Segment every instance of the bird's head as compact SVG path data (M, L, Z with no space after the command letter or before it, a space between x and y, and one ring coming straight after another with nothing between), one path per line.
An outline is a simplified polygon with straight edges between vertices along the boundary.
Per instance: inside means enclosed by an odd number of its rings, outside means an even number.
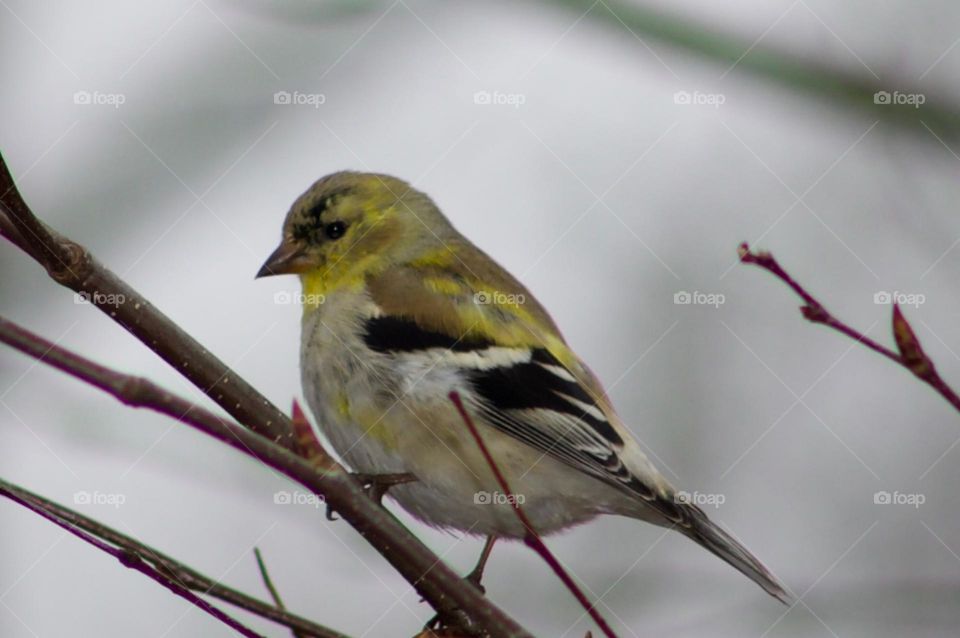
M403 181L389 176L369 173L339 172L321 178L294 202L284 222L281 243L259 270L257 277L285 274L300 274L305 291L323 292L361 280L372 272L381 271L427 250L434 244L440 246L455 232L430 198Z

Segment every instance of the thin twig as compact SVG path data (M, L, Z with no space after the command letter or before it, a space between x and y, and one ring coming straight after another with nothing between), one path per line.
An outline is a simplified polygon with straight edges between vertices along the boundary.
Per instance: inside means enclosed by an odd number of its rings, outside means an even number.
M803 316L811 322L825 325L860 343L905 368L933 388L958 411L960 411L960 397L939 375L932 360L924 352L914 332L897 304L893 304L892 319L893 336L898 350L893 350L868 337L835 317L800 284L789 275L769 252L752 252L746 242L739 245L738 252L741 262L757 266L771 273L791 288L805 303L800 309Z
M7 497L50 520L56 519L65 525L81 530L124 552L127 556L136 557L150 565L159 577L169 580L185 588L217 598L250 612L291 628L299 629L316 638L347 638L344 634L339 633L296 615L275 608L261 601L219 583L188 566L131 537L66 507L6 481L0 479L0 495Z
M541 556L608 638L617 638L612 629L583 592L544 543L511 490L507 481L483 440L474 422L465 408L458 391L451 391L448 396L454 404L471 433L518 519L525 529L524 542Z
M120 563L145 575L246 637L251 638L263 638L261 634L256 633L197 595L176 579L170 577L160 569L149 563L141 553L123 548L114 547L67 520L51 513L47 508L38 506L31 498L25 498L11 485L5 482L0 482L0 494L34 512L75 536L117 559Z
M147 408L172 417L258 460L304 486L314 494L321 496L393 565L438 612L456 621L467 633L514 637L530 635L470 584L466 583L395 519L386 509L377 506L368 498L357 481L338 465L319 467L250 430L216 415L159 387L146 379L123 374L102 366L38 336L0 317L0 340L41 361L104 390L128 405Z
M254 547L254 554L262 580L272 599L277 609L285 612L286 608L278 591L273 583L259 548ZM292 633L295 638L304 638L304 634L292 627ZM297 407L295 401L293 406Z

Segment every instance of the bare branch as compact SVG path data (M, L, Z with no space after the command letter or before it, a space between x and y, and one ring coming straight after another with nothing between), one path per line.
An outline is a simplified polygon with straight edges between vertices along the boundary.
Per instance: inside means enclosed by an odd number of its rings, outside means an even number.
M0 225L3 235L38 261L55 281L85 296L95 306L113 319L166 361L237 420L257 432L293 449L293 429L289 419L276 407L245 381L153 306L139 293L98 262L86 248L57 234L34 215L17 190L5 161L0 157L0 213L10 224ZM12 227L16 232L9 233L4 230Z
M939 375L932 360L928 357L921 347L918 339L897 304L893 305L892 323L894 339L899 351L893 350L868 337L835 317L816 299L788 274L769 252L752 252L746 242L739 245L738 252L741 262L755 265L771 273L790 287L805 303L800 309L804 317L811 322L825 325L851 338L905 368L929 385L960 412L960 397Z
M215 597L252 613L318 638L346 638L346 636L281 609L276 608L222 584L141 542L81 514L13 484L0 479L0 494L20 504L89 542L87 537L75 533L75 530L81 530L125 553L124 564L128 566L129 561L138 560L148 564L155 572L149 576L155 580L161 579L191 590Z
M18 191L4 159L0 155L0 217L7 217L8 224L0 224L0 233L41 263L55 281L85 295L91 302L153 350L249 430L207 412L201 419L197 407L135 377L111 378L102 367L64 351L59 351L60 368L84 379L87 371L91 382L111 382L99 386L122 399L145 392L156 405L148 405L252 455L319 494L395 568L439 614L473 634L486 633L497 636L527 636L527 632L447 566L391 514L367 497L360 484L320 448L310 451L316 457L311 463L288 451L299 452L293 422L272 403L153 306L144 297L102 265L82 246L58 235L35 217ZM54 345L9 324L3 329L10 344L43 361ZM116 383L133 385L133 389L117 392ZM177 405L184 410L176 414L172 405Z
M387 511L370 500L356 480L328 457L322 465L307 460L236 423L224 419L163 389L146 379L125 375L90 361L0 318L0 340L35 358L104 390L128 405L152 409L197 429L258 460L299 483L315 494L320 495L394 566L434 608L442 616L469 633L497 636L530 636L526 631L451 570Z
M514 512L526 531L524 542L541 556L598 626L608 638L616 638L615 634L607 622L590 601L547 547L523 510L518 500L514 495L506 479L480 435L479 431L464 406L458 392L453 391L449 395L476 442L492 472L511 505Z
M124 566L140 572L248 638L263 638L260 634L256 633L195 594L182 582L165 569L165 565L154 565L135 545L130 547L123 546L115 547L105 542L93 534L87 532L84 527L73 522L81 518L79 514L70 511L66 517L53 513L65 509L0 479L0 494L22 505L75 536L117 559Z

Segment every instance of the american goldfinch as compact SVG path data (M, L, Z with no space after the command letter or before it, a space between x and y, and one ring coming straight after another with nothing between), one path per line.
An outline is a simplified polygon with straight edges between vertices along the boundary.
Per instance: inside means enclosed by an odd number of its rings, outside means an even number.
M651 463L614 410L598 380L567 345L551 317L524 286L456 230L431 199L396 177L341 171L318 180L294 202L284 221L281 244L267 259L257 276L298 273L303 289L301 368L303 391L323 433L343 460L361 474L409 473L417 480L391 487L387 494L425 524L488 537L482 557L472 576L478 579L495 538L523 538L525 530L512 509L511 497L520 503L541 536L610 513L674 528L735 567L781 601L789 600L783 586L753 555L695 505L685 502ZM511 488L512 496L501 493L496 479L450 398L449 393L457 390Z

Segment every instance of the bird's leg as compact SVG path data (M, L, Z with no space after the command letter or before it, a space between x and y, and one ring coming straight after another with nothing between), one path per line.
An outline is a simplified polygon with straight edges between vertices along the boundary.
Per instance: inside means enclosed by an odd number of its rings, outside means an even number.
M478 562L471 572L466 575L465 579L475 585L481 592L485 593L485 589L481 583L483 572L497 538L494 534L487 537Z
M415 476L409 473L387 473L379 474L353 473L352 476L360 482L369 497L380 505L383 497L390 488L396 485L407 483L417 480Z
M483 594L487 593L481 583L483 572L497 538L496 536L491 535L487 537L479 559L475 567L463 578L478 588ZM424 626L425 629L437 629L444 626L443 619L439 613L430 619Z
M354 472L350 475L360 482L367 495L378 504L382 504L382 499L390 487L401 484L417 480L415 476L409 473L388 473L376 474ZM327 503L326 514L327 519L332 521L337 520L331 507Z

